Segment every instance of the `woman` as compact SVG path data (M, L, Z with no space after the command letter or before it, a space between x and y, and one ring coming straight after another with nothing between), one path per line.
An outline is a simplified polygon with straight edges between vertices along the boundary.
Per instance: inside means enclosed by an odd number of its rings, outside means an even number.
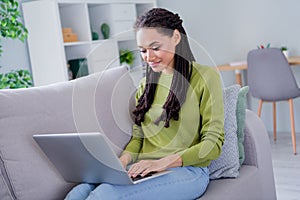
M146 77L142 80L136 95L137 104L134 111L135 121L132 138L119 159L126 168L129 163L133 163L128 171L129 176L135 177L140 174L142 176L154 171L172 170L173 172L135 185L123 186L119 185L101 184L97 186L86 184L81 184L77 186L67 195L66 199L106 199L151 199L196 199L204 193L209 182L209 172L207 166L220 155L224 137L224 113L222 93L222 87L219 74L212 68L199 65L194 60L182 22L179 16L165 9L155 7L138 18L135 25L136 37L142 58L147 64Z

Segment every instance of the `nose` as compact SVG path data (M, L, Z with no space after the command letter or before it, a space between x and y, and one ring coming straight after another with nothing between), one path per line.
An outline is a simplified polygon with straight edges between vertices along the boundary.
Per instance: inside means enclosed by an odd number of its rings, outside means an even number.
M148 49L146 53L146 59L144 59L148 62L150 62L154 60L155 59L155 55L153 51L154 50Z

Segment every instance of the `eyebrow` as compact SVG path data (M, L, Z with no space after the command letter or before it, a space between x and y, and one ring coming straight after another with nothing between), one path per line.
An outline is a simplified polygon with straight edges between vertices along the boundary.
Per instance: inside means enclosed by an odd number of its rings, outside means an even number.
M151 47L156 44L160 42L157 41L155 41L151 43L150 42L149 47ZM142 48L143 48L145 47L139 46L137 47Z

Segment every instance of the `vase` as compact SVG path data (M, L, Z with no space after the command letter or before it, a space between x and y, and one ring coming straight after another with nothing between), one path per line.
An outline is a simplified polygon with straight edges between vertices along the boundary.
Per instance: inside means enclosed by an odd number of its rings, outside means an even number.
M101 25L101 32L103 36L104 39L108 39L110 34L110 28L108 24L104 23Z
M99 38L99 36L97 32L92 32L92 40L98 40Z

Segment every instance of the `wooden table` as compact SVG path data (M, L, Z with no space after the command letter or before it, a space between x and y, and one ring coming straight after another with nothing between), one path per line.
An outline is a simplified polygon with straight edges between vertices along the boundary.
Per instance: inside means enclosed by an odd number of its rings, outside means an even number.
M235 72L236 79L236 83L242 85L241 70L247 70L247 66L246 61L241 61L243 62L236 62L228 64L220 65L216 67L221 71L230 71L234 70ZM292 56L294 57L289 57L288 60L289 64L294 66L299 65L300 65L300 56Z

